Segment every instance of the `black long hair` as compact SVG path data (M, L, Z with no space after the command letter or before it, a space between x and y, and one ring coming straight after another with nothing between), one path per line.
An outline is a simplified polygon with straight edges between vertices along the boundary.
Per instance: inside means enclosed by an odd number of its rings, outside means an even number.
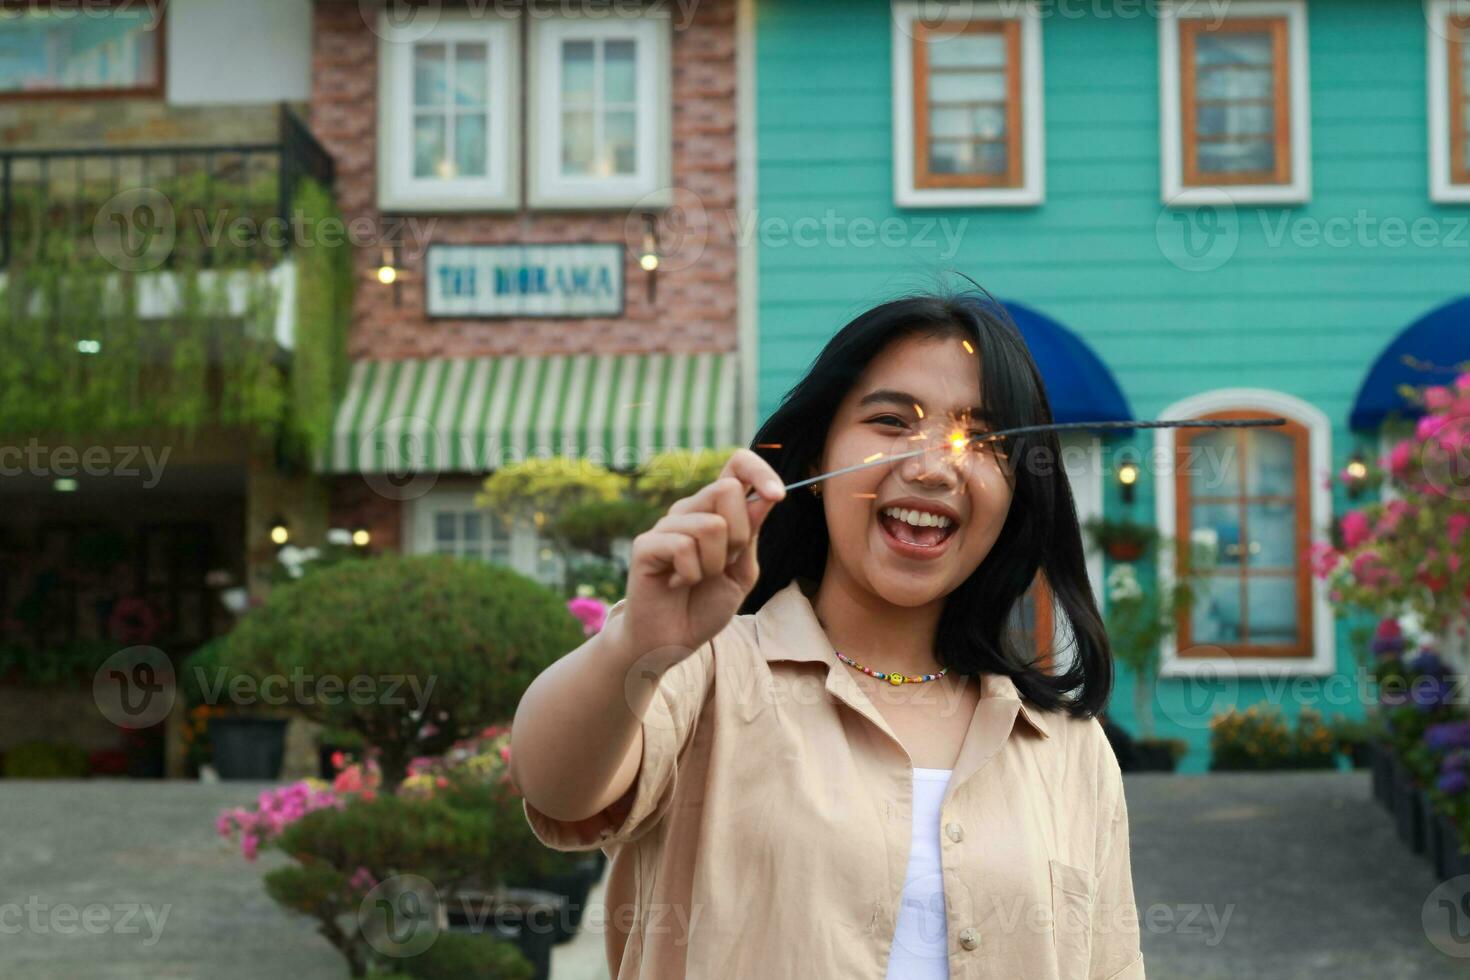
M977 569L949 594L939 621L934 652L937 661L961 676L995 672L1011 677L1022 697L1044 709L1060 708L1076 716L1095 716L1107 703L1114 679L1111 652L1087 573L1079 525L1055 430L1006 438L1001 445L1014 483L1012 502L999 537ZM751 444L788 483L815 474L838 406L869 363L893 342L909 336L968 339L979 354L983 406L996 429L1052 422L1043 382L1022 336L1002 304L978 285L973 291L921 294L886 302L856 317L832 338L756 434ZM795 491L768 514L757 541L760 576L739 612L752 613L797 577L820 581L828 558L829 537L819 496ZM1040 570L1069 626L1076 651L1067 670L1056 674L1039 663L1011 619Z

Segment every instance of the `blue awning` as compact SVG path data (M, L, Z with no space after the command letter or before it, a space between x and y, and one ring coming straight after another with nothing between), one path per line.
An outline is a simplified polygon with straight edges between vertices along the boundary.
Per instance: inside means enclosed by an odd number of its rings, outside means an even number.
M1089 345L1055 320L1020 303L1003 299L1003 304L1022 334L1042 376L1055 420L1061 422L1107 421L1133 418L1128 403L1112 373Z
M1440 307L1417 320L1402 331L1377 358L1359 390L1350 418L1352 429L1371 429L1377 427L1391 414L1413 419L1423 414L1422 408L1405 400L1398 390L1403 384L1417 387L1452 382L1459 371L1454 366L1470 360L1470 297L1465 297Z

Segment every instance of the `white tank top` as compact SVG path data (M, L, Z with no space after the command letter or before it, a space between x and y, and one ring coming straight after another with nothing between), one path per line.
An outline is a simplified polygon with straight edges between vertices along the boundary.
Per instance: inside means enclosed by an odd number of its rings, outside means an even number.
M947 943L947 920L940 853L941 804L952 770L914 767L913 772L913 815L910 856L886 976L888 980L948 980Z

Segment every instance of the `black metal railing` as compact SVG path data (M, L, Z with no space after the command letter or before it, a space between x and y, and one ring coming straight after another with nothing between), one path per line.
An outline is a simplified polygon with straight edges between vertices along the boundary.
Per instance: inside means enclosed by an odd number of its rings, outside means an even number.
M190 260L206 267L279 261L296 236L291 204L302 179L310 177L330 189L335 179L334 161L298 116L282 105L276 142L242 144L102 147L0 151L0 269L16 261L114 253L141 259L133 267L171 267Z

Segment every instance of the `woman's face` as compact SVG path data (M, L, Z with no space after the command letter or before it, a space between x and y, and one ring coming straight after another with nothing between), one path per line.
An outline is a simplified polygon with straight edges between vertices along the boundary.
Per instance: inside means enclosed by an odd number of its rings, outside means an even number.
M924 447L922 455L837 476L819 483L831 546L829 565L835 561L854 583L898 606L917 607L948 594L974 572L1000 535L1012 498L1013 487L994 443L965 447L963 440L991 428L982 415L979 358L961 339L911 337L896 341L872 361L839 406L827 438L820 469L811 475Z

